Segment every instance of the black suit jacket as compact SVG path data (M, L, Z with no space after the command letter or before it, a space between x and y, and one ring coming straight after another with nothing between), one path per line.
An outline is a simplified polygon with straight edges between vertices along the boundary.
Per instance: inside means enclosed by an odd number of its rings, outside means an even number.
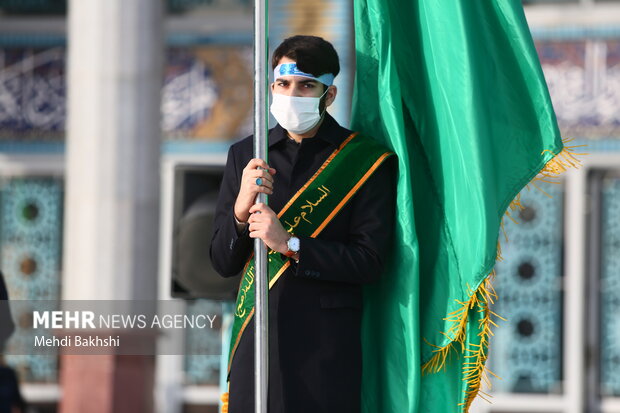
M14 326L13 321L11 317L10 309L8 299L8 295L6 287L4 281L2 272L0 272L0 353L3 351L6 340L10 337L14 330Z
M349 202L316 238L300 237L300 261L289 268L272 288L269 295L269 334L270 360L269 413L292 412L360 412L361 362L360 326L362 303L362 284L374 282L380 276L385 258L389 252L394 229L396 174L396 157L392 156L380 166ZM293 143L279 125L269 132L269 165L277 170L274 180L274 193L269 198L269 206L277 213L351 132L341 127L328 113L315 137L303 140L301 144ZM231 146L217 204L214 231L210 252L214 268L223 276L234 276L241 271L254 247L247 230L238 236L235 225L233 208L239 189L242 170L253 156L252 136ZM253 351L254 327L252 319L240 340L230 371L230 413L244 413L254 411L254 360Z

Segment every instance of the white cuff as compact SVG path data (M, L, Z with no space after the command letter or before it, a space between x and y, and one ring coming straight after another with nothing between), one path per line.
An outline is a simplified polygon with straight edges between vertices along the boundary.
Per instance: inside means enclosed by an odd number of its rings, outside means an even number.
M235 221L236 229L238 234L242 233L245 229L248 224L247 222L241 222L238 220L233 211L233 216Z

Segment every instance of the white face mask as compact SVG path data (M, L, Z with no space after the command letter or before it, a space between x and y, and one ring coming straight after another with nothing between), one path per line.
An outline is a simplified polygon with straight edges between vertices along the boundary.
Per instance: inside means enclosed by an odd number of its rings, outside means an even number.
M318 124L323 114L319 114L319 106L321 98L327 93L327 88L321 97L303 97L291 96L273 93L272 96L272 103L270 109L271 113L281 126L288 131L297 134L302 134L309 131Z

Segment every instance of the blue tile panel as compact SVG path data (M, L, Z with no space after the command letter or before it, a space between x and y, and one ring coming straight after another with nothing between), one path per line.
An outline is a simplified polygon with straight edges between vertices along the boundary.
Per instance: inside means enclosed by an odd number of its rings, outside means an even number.
M561 391L562 369L562 283L562 234L563 192L562 185L544 184L540 187L549 195L533 188L522 192L521 201L526 210L516 214L519 225L505 218L505 229L508 241L500 234L504 261L496 265L497 276L494 282L499 298L492 309L508 321L500 321L491 342L490 368L503 379L494 381L494 391L520 393L557 393Z

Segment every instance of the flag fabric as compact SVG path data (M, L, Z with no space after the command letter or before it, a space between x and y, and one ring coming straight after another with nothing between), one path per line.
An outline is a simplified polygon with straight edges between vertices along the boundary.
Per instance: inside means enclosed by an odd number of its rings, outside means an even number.
M356 71L351 128L374 137L392 149L399 157L398 203L394 253L379 284L366 289L362 335L364 356L362 403L364 413L466 412L485 378L485 364L494 317L488 306L495 298L490 278L497 256L501 221L507 211L519 207L517 194L531 181L543 180L577 164L570 148L564 148L543 74L520 0L355 0L354 5L356 44Z

